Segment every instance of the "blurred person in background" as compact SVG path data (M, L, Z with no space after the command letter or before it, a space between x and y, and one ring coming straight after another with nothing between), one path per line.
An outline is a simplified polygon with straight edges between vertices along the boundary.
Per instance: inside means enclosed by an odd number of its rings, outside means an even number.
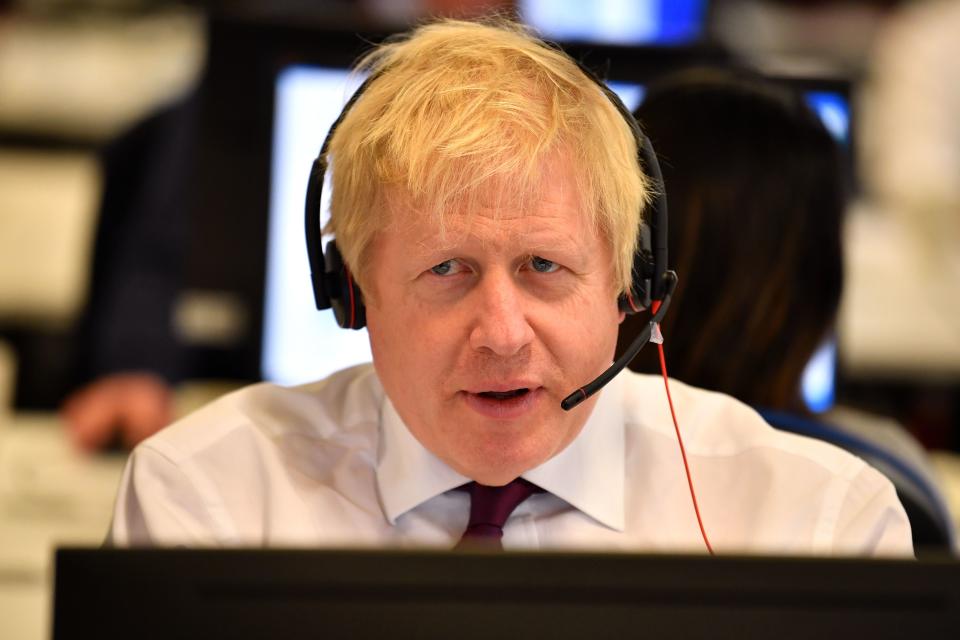
M728 393L756 406L804 412L799 379L810 357L831 334L842 291L843 267L841 236L846 197L840 153L831 136L799 95L749 74L712 69L687 71L652 86L636 114L660 154L671 211L669 244L672 261L682 275L663 334L678 337L670 340L671 374L682 380Z
M61 414L72 440L83 449L93 450L107 446L131 448L172 421L177 413L173 385L189 377L191 366L174 333L172 317L182 279L187 247L188 176L197 97L191 96L152 115L110 144L103 155L107 190L98 235L91 300L82 323L82 341L74 380L81 383L62 402ZM216 13L261 16L313 16L319 20L345 21L363 28L396 28L428 16L474 17L493 12L511 12L515 7L513 0L432 0L337 2L324 6L298 0L271 3L248 0L240 3L200 2Z
M960 26L960 4L954 0L721 0L711 3L713 36L768 75L849 78L857 95L853 114L857 192L845 226L846 291L838 320L848 399L881 413L894 416L934 452L934 461L941 469L956 512L960 513L960 482L956 482L958 463L948 452L957 450L960 419L960 307L956 293L960 276L960 82L957 63Z
M116 439L131 445L170 419L167 384L183 374L183 357L170 322L172 302L181 286L189 229L186 186L193 138L193 92L204 59L203 17L181 3L132 1L116 3L86 2L3 2L0 49L0 143L16 178L8 184L4 225L25 248L20 259L5 262L8 280L34 284L33 273L79 273L73 286L35 286L37 300L75 298L77 303L64 310L52 305L21 310L9 303L2 327L3 336L9 338L18 361L15 402L18 411L47 411L58 406L69 391L102 376L134 370L148 370L126 378L118 385L109 377L104 385L113 401L88 404L93 410L70 429L77 442L89 447L106 444L114 433L98 434L87 427L108 412L121 427ZM94 169L65 184L48 179L51 170L81 159ZM35 233L36 219L58 221L49 232ZM71 417L85 401L69 402ZM47 190L65 195L58 199L45 198Z
M129 449L174 419L173 385L188 376L189 361L185 347L177 337L173 319L177 297L183 287L189 241L189 175L192 169L196 98L193 93L157 112L121 135L101 152L105 187L98 224L89 300L78 328L77 355L72 380L81 386L66 397L61 412L72 440L86 450L115 444Z
M674 75L651 87L636 115L660 155L670 208L669 255L681 277L670 312L663 323L670 375L689 384L727 393L757 408L775 426L817 423L802 397L802 375L815 352L833 336L844 276L842 233L848 193L848 172L840 148L800 93L745 72L698 69ZM838 430L833 440L842 444L846 435L860 437L907 462L943 509L938 484L920 445L903 428L889 420L847 420L836 426L831 420L850 416L850 411L824 415L825 422L803 433L820 436L820 427ZM626 346L643 326L633 315L622 324L620 347ZM630 366L636 371L659 372L656 354L645 353ZM947 536L953 538L947 517Z

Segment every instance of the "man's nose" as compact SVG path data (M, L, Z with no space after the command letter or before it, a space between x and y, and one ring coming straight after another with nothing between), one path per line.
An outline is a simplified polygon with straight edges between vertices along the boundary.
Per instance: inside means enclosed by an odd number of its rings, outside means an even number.
M516 354L532 341L534 333L527 317L528 305L523 292L519 285L510 274L491 273L482 277L475 290L476 313L475 322L470 334L470 344L472 348L491 352L499 356L511 356Z

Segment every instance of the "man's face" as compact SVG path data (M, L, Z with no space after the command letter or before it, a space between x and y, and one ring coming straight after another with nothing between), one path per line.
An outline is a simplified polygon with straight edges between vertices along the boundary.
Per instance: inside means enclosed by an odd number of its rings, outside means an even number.
M596 402L594 397L567 413L560 408L561 399L599 374L612 360L622 314L618 311L609 243L592 228L588 216L580 211L576 181L569 163L558 157L547 163L541 193L524 212L484 209L474 216L447 215L445 235L430 216L407 211L394 213L391 224L373 241L368 275L367 318L375 367L386 391L403 420L420 443L459 472L484 484L502 485L556 455L577 436Z

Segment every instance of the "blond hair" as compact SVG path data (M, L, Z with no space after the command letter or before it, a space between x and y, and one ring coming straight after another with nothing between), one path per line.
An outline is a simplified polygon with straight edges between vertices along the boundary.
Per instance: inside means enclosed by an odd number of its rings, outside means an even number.
M499 19L494 22L441 21L424 25L399 38L384 43L360 60L356 69L371 72L372 81L340 123L328 146L332 171L331 219L324 232L334 234L345 261L363 288L365 255L377 231L386 226L390 208L386 192L403 195L415 210L435 215L441 227L450 211L469 215L481 201L489 206L491 195L498 205L521 206L538 195L543 161L555 153L567 153L577 171L582 209L611 244L615 282L621 293L630 289L641 209L648 197L647 183L638 165L636 141L629 125L600 88L565 54L539 40L515 23Z

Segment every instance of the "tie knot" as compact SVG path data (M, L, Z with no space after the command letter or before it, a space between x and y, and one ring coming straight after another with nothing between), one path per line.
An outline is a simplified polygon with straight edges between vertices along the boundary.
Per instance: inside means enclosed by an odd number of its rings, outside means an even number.
M482 543L484 541L495 548L502 548L500 542L503 533L502 528L509 517L518 505L534 493L541 492L540 488L526 480L518 478L503 486L494 487L472 482L464 486L470 492L471 502L469 524L459 546L469 540Z
M488 525L502 528L508 518L520 503L539 490L537 486L519 477L505 485L496 487L488 486L473 482L468 485L471 498L470 520L468 526L479 525Z

